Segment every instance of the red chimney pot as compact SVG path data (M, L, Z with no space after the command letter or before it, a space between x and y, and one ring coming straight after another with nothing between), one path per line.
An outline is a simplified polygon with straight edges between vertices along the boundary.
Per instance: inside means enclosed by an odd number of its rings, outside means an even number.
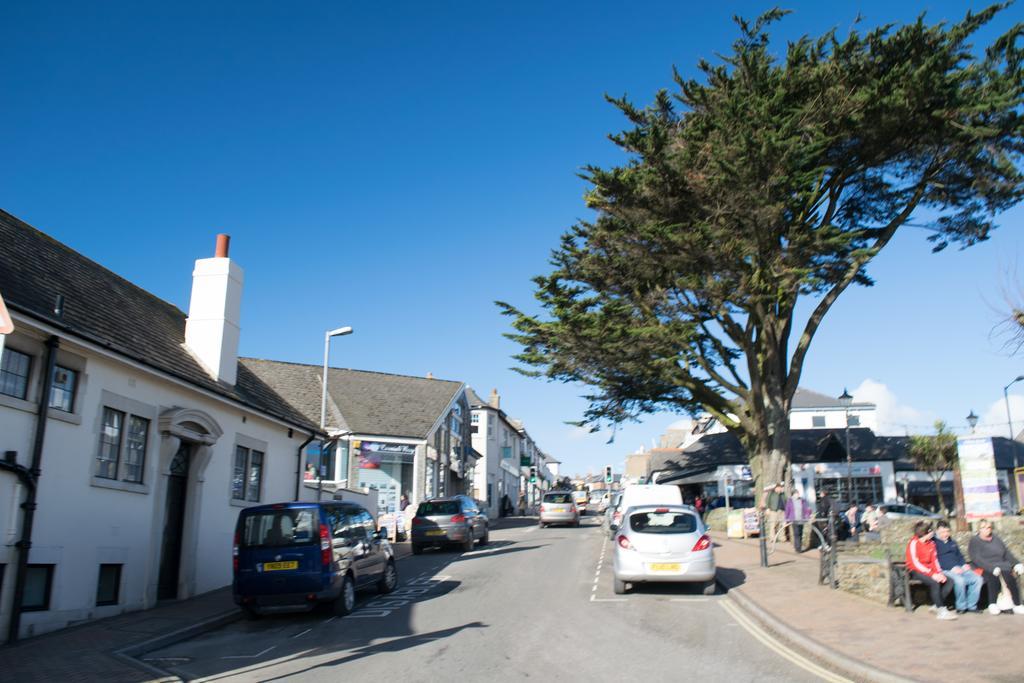
M216 248L215 257L220 258L227 258L228 256L230 240L230 235L221 233L217 235L216 242Z

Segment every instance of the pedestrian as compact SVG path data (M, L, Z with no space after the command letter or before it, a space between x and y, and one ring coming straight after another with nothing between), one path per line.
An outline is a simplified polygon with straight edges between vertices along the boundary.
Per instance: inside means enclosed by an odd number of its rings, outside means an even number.
M400 498L399 504L400 510L404 512L410 503L408 495L405 493L403 493Z
M705 510L703 496L699 495L695 497L693 504L695 509L699 516L703 519L704 511Z
M830 544L835 540L829 532L829 521L836 513L836 507L835 502L827 488L822 487L820 491L816 493L816 503L817 507L815 524L821 534L820 538L826 538ZM833 526L833 533L836 531Z
M978 524L978 533L971 540L968 548L972 563L983 570L982 577L987 589L989 603L988 610L992 615L1002 612L996 602L1004 583L1011 596L1014 614L1024 615L1024 608L1021 604L1020 592L1016 576L1024 575L1024 567L1009 550L1001 539L993 533L993 525L989 519L981 519Z
M934 542L936 549L938 563L943 573L953 582L956 608L958 614L978 611L977 606L983 582L982 577L975 573L962 554L957 543L951 536L950 524L944 520L937 522Z
M953 590L953 585L943 572L936 559L936 548L933 541L934 533L930 522L921 520L914 525L914 534L906 547L906 567L912 577L918 579L928 588L932 604L931 609L936 612L938 620L955 620L957 615L946 608L945 601Z
M805 521L810 519L813 514L810 504L803 498L799 490L794 489L792 496L786 503L785 512L785 521L792 524L792 534L795 551L798 553L802 553L802 544L803 528Z
M859 541L858 535L861 523L859 508L856 503L851 503L848 508L841 517L841 529L840 540L849 540L855 543Z
M762 507L765 511L768 527L767 533L769 539L774 539L779 530L784 524L784 513L786 501L784 491L784 485L781 481L772 486L763 498Z
M506 517L511 515L511 508L512 506L508 494L504 493L501 500L501 516Z

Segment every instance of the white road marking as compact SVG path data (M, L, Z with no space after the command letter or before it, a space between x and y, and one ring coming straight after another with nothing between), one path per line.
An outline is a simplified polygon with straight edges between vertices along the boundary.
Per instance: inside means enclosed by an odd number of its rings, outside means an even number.
M730 615L740 625L763 644L777 654L826 681L833 683L853 683L850 680L821 667L807 659L793 653L790 649L785 647L774 638L765 632L728 600L722 600L718 602Z
M539 527L535 526L529 528L523 533L530 533L535 532L537 531Z
M629 600L626 598L598 598L595 596L591 596L590 602L624 602Z
M226 656L222 656L221 659L246 659L257 658L261 656L274 649L277 646L270 646L262 651L253 655L244 655Z
M333 621L338 617L335 616L333 616L329 618L323 623L326 624L330 623Z
M313 629L309 628L302 632L291 637L292 638L298 638L308 633Z
M702 597L689 597L685 598L671 598L669 602L707 602L710 598Z

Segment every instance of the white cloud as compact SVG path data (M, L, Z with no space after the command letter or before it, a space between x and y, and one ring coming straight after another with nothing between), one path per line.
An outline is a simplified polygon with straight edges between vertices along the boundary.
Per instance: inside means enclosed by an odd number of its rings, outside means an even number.
M569 440L578 441L592 436L592 434L589 427L571 426L566 435Z
M877 407L877 433L881 435L903 435L907 433L923 433L929 431L935 419L934 415L901 402L895 393L884 384L875 380L868 378L852 391L855 402L874 403Z
M1006 402L1001 398L989 405L979 416L979 421L975 432L980 435L1010 437L1007 419ZM1013 419L1013 427L1015 434L1019 434L1024 427L1024 396L1016 394L1010 394L1009 399L1011 415Z

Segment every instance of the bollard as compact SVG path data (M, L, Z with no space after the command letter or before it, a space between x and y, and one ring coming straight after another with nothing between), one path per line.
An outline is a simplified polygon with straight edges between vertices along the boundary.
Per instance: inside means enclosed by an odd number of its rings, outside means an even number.
M766 529L764 513L762 510L759 516L759 537L760 559L760 565L763 567L768 567L767 539L765 537Z

